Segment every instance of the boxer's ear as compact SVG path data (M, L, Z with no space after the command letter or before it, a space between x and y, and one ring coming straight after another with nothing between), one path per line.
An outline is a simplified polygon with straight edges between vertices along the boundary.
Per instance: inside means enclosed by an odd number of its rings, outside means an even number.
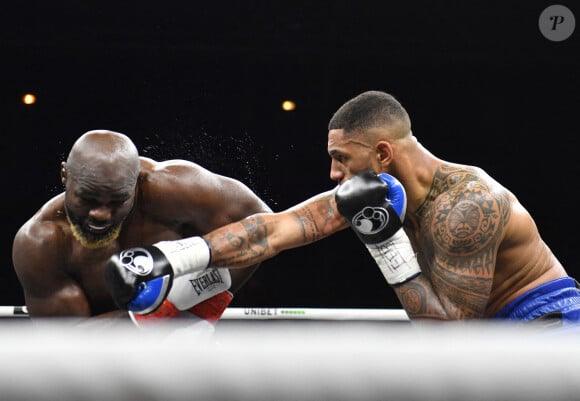
M390 143L386 141L380 141L375 145L376 151L376 155L379 163L382 167L387 166L391 163L393 156L393 149Z

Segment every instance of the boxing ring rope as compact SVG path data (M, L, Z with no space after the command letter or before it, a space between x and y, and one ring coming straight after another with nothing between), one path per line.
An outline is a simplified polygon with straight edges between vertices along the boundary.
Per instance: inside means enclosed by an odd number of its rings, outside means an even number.
M273 320L277 319L288 320L357 320L370 321L374 320L385 321L409 321L408 317L405 311L401 309L370 309L348 308L312 308L264 307L260 308L248 307L229 307L222 316L222 319L229 320ZM27 306L0 306L0 317L28 317Z
M465 322L396 324L407 319L401 310L287 308L230 308L209 338L172 334L173 323L164 324L157 330L142 330L130 325L101 327L97 324L75 327L59 324L58 320L36 325L31 319L3 319L0 323L0 392L2 401L117 401L122 400L159 401L201 400L206 401L313 401L317 400L348 401L420 400L447 401L567 401L580 399L580 336L578 331L551 332L528 326ZM26 317L26 308L20 306L0 307L3 316Z
M28 317L28 313L27 308L26 306L0 306L0 318L5 317Z
M272 319L295 320L362 320L409 321L408 317L405 311L401 309L369 309L347 308L282 308L252 308L233 307L226 309L221 319L248 319L252 320L263 319L274 320Z
M2 401L122 401L126 400L157 401L201 400L206 401L313 401L317 400L348 401L420 400L439 401L568 401L580 399L580 342L578 334L557 336L529 328L483 324L454 324L416 325L357 321L346 322L279 320L266 322L250 321L224 321L211 340L204 341L185 336L164 337L161 332L147 333L131 328L110 327L105 330L64 328L58 325L35 326L18 319L4 320L0 331L0 392Z

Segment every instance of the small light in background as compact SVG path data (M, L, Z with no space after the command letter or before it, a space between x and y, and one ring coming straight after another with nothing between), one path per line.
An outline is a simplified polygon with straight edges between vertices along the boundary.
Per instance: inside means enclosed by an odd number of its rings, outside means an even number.
M282 109L285 111L292 111L296 108L296 104L293 101L289 100L285 100L282 104Z
M22 102L27 105L31 105L35 103L36 103L36 96L32 94L25 94L22 98Z

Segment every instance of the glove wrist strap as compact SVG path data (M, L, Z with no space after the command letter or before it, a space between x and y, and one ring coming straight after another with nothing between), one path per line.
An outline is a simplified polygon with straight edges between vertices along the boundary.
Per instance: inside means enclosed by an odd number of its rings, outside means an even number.
M386 240L376 244L366 244L367 249L375 260L387 282L391 285L395 285L403 283L413 278L422 272L418 263L416 254L413 249L409 239L407 235L401 227L398 231Z
M161 250L169 262L173 270L175 278L189 273L198 272L203 270L209 265L210 259L210 250L206 242L202 237L197 236L171 241L163 241L155 243L154 246Z

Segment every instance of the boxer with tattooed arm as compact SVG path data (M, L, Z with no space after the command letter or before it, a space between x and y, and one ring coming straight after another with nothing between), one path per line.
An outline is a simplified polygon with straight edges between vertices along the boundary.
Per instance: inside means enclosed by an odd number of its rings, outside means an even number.
M191 247L168 243L158 244L164 257L162 273L179 275L192 271L203 271L208 267L242 267L273 257L281 251L312 243L350 225L368 249L411 319L460 320L493 318L521 321L540 321L550 325L567 325L580 322L580 294L577 281L571 277L543 239L533 218L514 194L479 167L449 162L434 155L420 143L412 131L410 116L397 99L383 91L367 91L349 100L338 109L329 122L327 150L331 158L330 177L339 186L283 212L256 214L190 241L196 245ZM108 267L109 283L115 299L123 304L155 298L160 293L144 291L147 282L157 280L158 272L139 277L123 266L115 254Z

